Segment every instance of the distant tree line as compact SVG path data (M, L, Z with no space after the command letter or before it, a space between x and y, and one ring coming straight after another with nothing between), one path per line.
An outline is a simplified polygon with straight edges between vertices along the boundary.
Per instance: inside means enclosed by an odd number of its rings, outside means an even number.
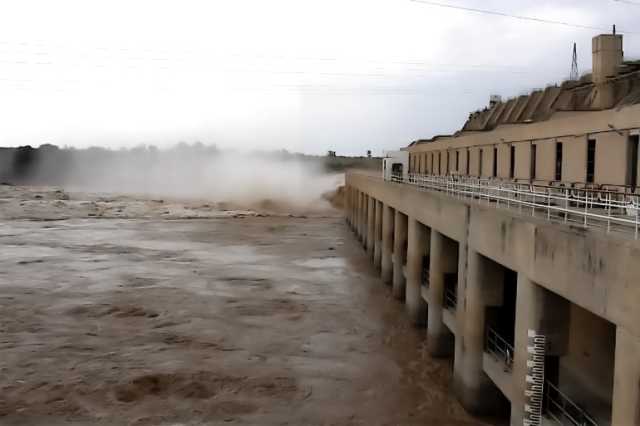
M190 144L182 142L168 148L161 149L152 145L142 145L131 148L111 149L100 147L93 147L81 149L66 147L62 148L51 144L44 144L35 149L30 145L10 148L0 148L0 183L51 185L63 185L76 176L83 176L87 173L98 176L112 173L115 165L133 165L137 168L152 167L162 161L182 162L186 164L201 165L229 151L222 151L215 145L209 145L198 142ZM378 158L336 156L334 151L332 155L318 156L290 152L286 150L271 151L253 151L250 155L281 161L309 162L319 164L328 172L341 172L350 168L380 169L382 161Z

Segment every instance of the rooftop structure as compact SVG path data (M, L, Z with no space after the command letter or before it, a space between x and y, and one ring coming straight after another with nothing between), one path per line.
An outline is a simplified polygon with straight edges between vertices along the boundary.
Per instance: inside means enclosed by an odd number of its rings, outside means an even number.
M613 108L620 108L626 105L640 104L640 61L623 61L622 35L605 35L596 36L593 40L593 71L576 81L566 81L559 85L553 85L541 90L537 90L525 95L503 101L494 95L491 98L489 107L471 113L461 130L454 135L458 136L467 132L492 130L501 125L510 124L525 124L548 120L558 113L569 111L597 111ZM433 141L440 137L416 141L418 143Z

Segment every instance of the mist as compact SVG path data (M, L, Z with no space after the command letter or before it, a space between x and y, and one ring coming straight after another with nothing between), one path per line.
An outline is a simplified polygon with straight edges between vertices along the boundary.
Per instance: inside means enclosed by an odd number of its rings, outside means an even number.
M37 149L22 147L2 156L4 173L0 175L3 180L18 184L43 185L58 185L69 191L97 193L112 193L161 198L205 200L214 203L223 203L235 208L258 208L276 211L324 211L332 208L330 202L337 190L344 182L344 169L351 167L377 168L377 159L316 156L290 153L286 151L253 151L243 152L219 149L212 145L182 143L167 149L159 149L153 146L142 146L131 149L112 150L103 148L63 149L50 145L44 145Z
M215 155L197 155L170 150L157 152L151 159L133 155L121 161L108 161L98 173L80 162L73 168L66 182L68 189L86 192L112 192L128 194L188 198L200 198L215 202L223 202L245 207L251 207L265 202L297 209L322 209L330 207L322 195L336 189L344 181L343 174L330 174L323 171L320 164L312 162L251 153L220 152Z

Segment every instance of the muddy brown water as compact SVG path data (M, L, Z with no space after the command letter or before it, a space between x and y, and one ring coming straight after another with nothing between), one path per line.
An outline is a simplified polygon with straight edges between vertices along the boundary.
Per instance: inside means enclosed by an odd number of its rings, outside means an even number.
M369 425L469 425L488 424L467 415L450 393L451 360L432 360L424 350L425 331L409 325L402 304L393 300L339 214L329 216L304 218L260 217L172 220L155 217L132 219L77 217L52 221L13 219L0 219L0 425Z

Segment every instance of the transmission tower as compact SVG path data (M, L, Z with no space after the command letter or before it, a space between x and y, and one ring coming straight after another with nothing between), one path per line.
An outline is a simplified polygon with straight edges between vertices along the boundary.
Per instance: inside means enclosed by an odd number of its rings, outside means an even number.
M573 46L572 64L571 67L570 80L574 80L574 81L579 79L579 75L577 59L577 52L576 43L574 43Z

